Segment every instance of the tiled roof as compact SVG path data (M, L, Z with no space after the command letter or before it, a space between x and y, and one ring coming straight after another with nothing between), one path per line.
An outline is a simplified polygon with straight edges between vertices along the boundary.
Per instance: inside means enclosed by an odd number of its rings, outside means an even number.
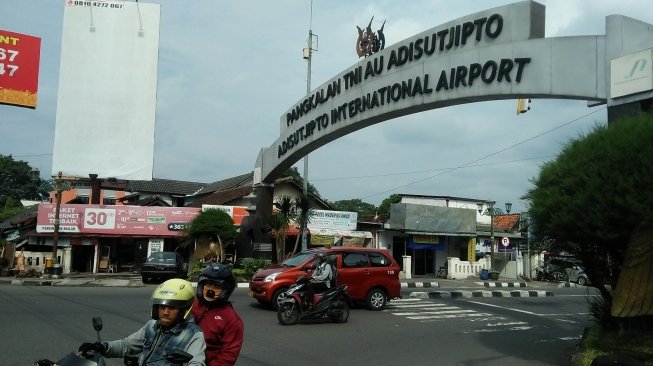
M209 194L209 193L247 186L251 187L253 183L253 171L245 174L210 183L204 185L203 188L193 194L198 195Z
M131 180L127 185L126 190L132 192L145 192L162 193L176 195L189 195L193 194L207 185L207 183L192 182L154 178L151 181L147 180Z
M499 228L505 231L512 231L519 228L515 226L519 224L520 214L506 214L504 215L500 215L494 216L494 220L493 222L495 227Z
M202 207L203 204L220 205L224 205L248 195L248 194L252 192L253 190L252 186L246 186L214 192L208 195L199 198L192 203L187 206L190 207Z

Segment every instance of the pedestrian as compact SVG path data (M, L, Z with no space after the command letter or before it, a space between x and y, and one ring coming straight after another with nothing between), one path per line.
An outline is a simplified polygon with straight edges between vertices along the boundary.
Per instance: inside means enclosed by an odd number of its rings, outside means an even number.
M192 309L195 320L204 333L206 345L206 366L230 366L235 364L240 352L243 343L244 327L242 320L234 309L229 299L236 286L236 281L230 268L220 263L212 263L207 266L200 275L197 286L196 295Z
M25 257L24 252L22 246L20 251L16 257L16 269L17 271L16 276L21 276L24 274L25 268Z
M129 354L138 354L138 365L155 365L160 366L177 364L166 360L166 352L176 349L189 353L193 358L184 365L195 366L205 366L205 352L206 346L203 332L193 321L191 309L195 295L192 284L184 279L172 279L164 282L155 290L151 298L151 319L139 330L123 339L106 342L82 343L78 350L83 354L89 351L96 351L108 358L123 357Z

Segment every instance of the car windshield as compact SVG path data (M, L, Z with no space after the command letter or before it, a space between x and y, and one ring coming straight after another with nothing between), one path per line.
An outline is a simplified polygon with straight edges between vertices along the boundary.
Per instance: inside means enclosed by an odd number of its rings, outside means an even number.
M299 253L298 253L281 263L285 267L295 267L303 263L310 258L312 258L315 254L315 252L311 251L307 251Z
M174 262L175 260L175 254L171 252L157 252L153 253L148 257L147 262Z

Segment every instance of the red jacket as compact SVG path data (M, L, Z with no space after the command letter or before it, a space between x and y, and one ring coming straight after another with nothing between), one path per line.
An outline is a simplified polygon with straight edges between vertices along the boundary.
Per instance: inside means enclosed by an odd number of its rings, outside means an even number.
M242 320L232 307L231 303L227 303L221 306L207 307L202 302L195 298L192 310L195 321L200 327L204 334L206 345L206 349L205 353L207 366L231 366L235 364L241 349L243 341L244 329Z

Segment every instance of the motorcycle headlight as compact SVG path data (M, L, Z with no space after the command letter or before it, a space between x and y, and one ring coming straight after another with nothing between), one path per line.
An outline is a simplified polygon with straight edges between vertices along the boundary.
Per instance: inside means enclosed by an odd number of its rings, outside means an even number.
M264 282L271 282L275 280L276 278L281 272L276 272L269 275L264 278Z

